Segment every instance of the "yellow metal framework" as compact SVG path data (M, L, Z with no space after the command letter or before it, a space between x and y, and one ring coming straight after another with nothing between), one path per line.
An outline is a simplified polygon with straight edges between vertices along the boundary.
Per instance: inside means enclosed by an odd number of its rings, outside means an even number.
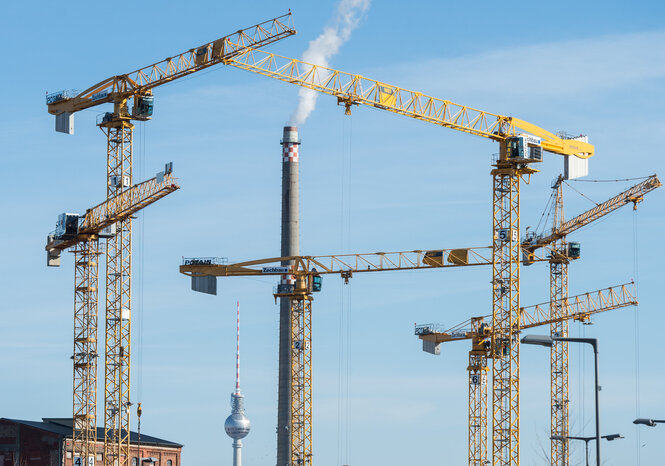
M562 319L573 320L587 322L592 315L638 304L634 282L627 283L577 295L566 297L563 307ZM430 331L418 334L419 339L436 343L443 343L455 341L472 340L477 337L480 341L492 333L491 314L479 317L474 317L454 326L442 331ZM520 313L519 329L523 330L550 324L554 321L551 315L551 302L549 301L521 308Z
M337 97L338 103L345 105L347 113L352 105L366 105L498 141L503 141L508 137L524 132L542 138L542 149L564 155L574 155L586 159L594 154L594 146L582 141L563 139L537 126L514 117L509 117L480 110L433 97L361 76L313 64L267 52L247 46L244 51L223 62L225 64Z
M125 74L114 76L104 80L73 96L63 93L56 94L47 99L49 113L56 114L67 112L75 112L105 103L115 103L124 101L138 95L150 95L153 88L223 62L245 51L249 46L256 47L266 46L296 33L293 24L291 12L281 16L241 30L229 35L186 51L153 64Z
M551 401L550 407L551 419L551 464L558 466L567 466L569 461L569 388L568 365L568 342L554 341L550 353L551 371L550 369L551 387L550 395ZM568 337L569 320L563 318L565 301L568 296L568 269L569 259L567 253L566 236L561 236L554 241L553 246L555 252L551 257L549 266L550 270L550 316L553 321L550 325L550 333L552 337ZM556 185L554 205L553 227L554 231L561 231L564 223L564 213L562 179L560 176Z
M98 272L100 252L98 235L104 228L127 219L133 214L180 188L170 173L166 173L159 179L153 178L123 191L110 199L88 210L80 223L77 236L63 240L54 238L44 247L48 251L60 251L72 247L75 259L75 291L73 377L73 456L85 458L95 456L96 426L98 314Z
M300 277L297 281L294 292L286 295L275 295L289 298L290 303L291 329L291 405L290 428L290 464L307 466L312 464L312 335L312 312L311 305L313 298L307 288L307 277Z
M522 176L533 172L521 163L509 162L506 156L506 145L508 138L525 133L540 138L540 147L544 150L563 155L587 158L594 154L594 145L578 140L563 139L537 126L519 119L487 112L360 76L249 48L244 52L224 62L229 65L337 97L338 104L345 105L347 115L353 105L366 105L453 129L491 139L500 143L501 159L494 170L493 231L493 309L496 334L492 338L492 354L501 358L495 360L493 375L493 465L519 464L519 343L513 334L511 323L518 322L520 253L519 228L519 181ZM509 241L496 239L500 230L511 232Z
M96 455L96 432L97 356L98 286L98 278L99 242L96 237L92 237L85 241L81 242L74 247L75 275L74 343L73 364L73 434L72 451L74 457L79 456L85 459Z
M233 276L280 275L284 273L277 265L290 264L288 273L297 278L294 293L279 293L274 296L289 298L291 313L292 373L291 385L292 411L290 423L292 464L312 464L312 429L311 316L311 281L314 276L324 274L338 274L347 281L356 273L440 268L492 264L491 247L407 251L315 256L293 256L262 259L230 264L207 264L194 260L180 266L180 272L190 276ZM531 256L530 261L546 261L550 252L546 246ZM481 355L479 364L486 370L487 356ZM483 376L484 404L486 413L486 380ZM486 441L486 433L478 437L479 441ZM486 416L482 422L486 426Z
M633 203L634 207L643 200L644 195L663 185L655 175L651 175L641 182L587 211L575 217L568 221L562 221L560 225L555 225L551 234L538 239L532 243L524 243L523 248L529 251L533 251L540 247L551 244L558 239L563 237L575 231L629 203Z
M469 354L469 364L467 369L469 378L469 412L468 451L469 464L473 466L487 466L487 423L488 417L487 394L488 348L490 344L489 335L484 330L485 325L482 318L471 319L471 330L475 336L472 342L472 348Z
M188 263L180 266L180 272L189 276L202 276L206 275L222 277L264 275L283 275L281 271L265 266L278 265L284 262L290 262L289 274L300 276L315 274L339 274L344 278L351 278L354 273L376 272L381 271L443 268L492 264L491 247L424 250L328 255L279 257L245 261L232 264L216 264ZM546 244L531 257L523 260L526 263L549 261L551 250Z
M519 293L521 246L520 239L520 177L533 171L524 172L514 164L499 159L496 168L492 172L494 182L493 187L493 272L492 276L493 292L493 313L492 356L494 360L493 369L492 426L493 464L498 465L519 465L519 306L520 302ZM505 159L505 145L502 144L502 159Z
M48 112L55 115L68 114L106 103L114 103L114 113L107 113L100 125L107 137L107 201L87 216L81 228L82 234L92 224L116 225L116 235L106 242L106 319L104 432L104 465L123 466L129 463L129 438L131 311L131 217L120 213L129 203L135 211L173 191L162 190L151 197L143 195L154 186L144 186L140 189L132 188L132 120L148 120L151 114L138 109L138 99L151 95L155 87L223 62L244 51L247 46L261 47L295 34L290 13L239 31L138 70L106 79L81 92L64 91L47 95ZM86 419L85 424L73 422L73 439L89 438L88 428L96 425L96 371L96 365L89 365L75 370L74 383L74 419ZM87 304L81 304L84 298L77 295L75 321L91 321L93 306L95 311L95 328L88 331L96 335L96 295L87 297ZM86 240L85 233L75 240L51 241L46 250L62 249ZM76 283L94 271L89 266L90 270L77 270ZM134 108L131 113L127 105L129 99L134 99ZM81 449L93 451L91 447L85 441ZM77 251L82 251L83 246L77 246ZM88 380L91 386L80 380Z
M494 330L490 324L491 315L471 319L444 331L422 331L416 332L421 340L437 343L470 339L473 347L469 353L468 375L469 379L469 464L473 466L483 466L487 464L487 419L488 415L487 398L487 360L493 358L491 340ZM519 314L519 324L515 326L516 333L521 329L525 329L572 320L587 322L591 315L638 304L633 283L621 285L558 300L521 308ZM566 454L566 445L552 444L552 448L557 448ZM567 418L557 411L558 418L567 423ZM556 361L563 361L567 375L567 359L560 358ZM568 393L561 389L562 396Z
M131 253L132 227L131 216L116 223L116 235L107 240L106 257L106 313L104 429L104 460L107 465L125 466L129 464L130 400L131 313ZM107 199L111 200L132 187L133 124L126 118L115 117L100 126L107 136Z

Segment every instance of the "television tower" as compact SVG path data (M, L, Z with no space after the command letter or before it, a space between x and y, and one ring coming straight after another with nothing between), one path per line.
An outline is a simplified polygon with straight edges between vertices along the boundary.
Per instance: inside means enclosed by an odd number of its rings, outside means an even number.
M235 390L231 395L231 401L232 413L226 420L224 426L225 431L233 440L233 466L242 466L242 455L241 457L242 444L241 439L247 436L250 430L250 422L244 413L244 397L241 393L239 379L239 366L240 362L239 347L239 302L237 302L237 341L236 364L236 385Z

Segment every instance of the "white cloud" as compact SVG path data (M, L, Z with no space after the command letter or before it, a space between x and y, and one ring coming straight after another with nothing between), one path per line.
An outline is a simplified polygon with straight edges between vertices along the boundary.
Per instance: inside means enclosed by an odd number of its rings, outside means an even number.
M394 69L408 85L442 97L448 96L452 93L513 94L539 96L566 95L588 93L626 86L633 86L644 80L665 77L665 31L648 32L606 36L588 39L570 40L513 47L451 59L434 59L407 64Z

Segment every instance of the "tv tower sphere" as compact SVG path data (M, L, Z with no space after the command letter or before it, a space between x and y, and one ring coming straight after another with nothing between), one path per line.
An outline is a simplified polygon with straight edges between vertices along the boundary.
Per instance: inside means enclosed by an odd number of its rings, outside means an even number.
M224 428L228 436L236 440L242 439L247 436L250 430L250 420L246 417L244 413L243 400L244 396L238 393L231 394L232 414L225 420Z

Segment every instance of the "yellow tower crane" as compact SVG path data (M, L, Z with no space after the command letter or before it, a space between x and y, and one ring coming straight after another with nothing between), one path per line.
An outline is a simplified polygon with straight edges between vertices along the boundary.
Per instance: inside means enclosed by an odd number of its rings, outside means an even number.
M566 222L561 222L563 209L561 187L562 178L558 178L554 186L555 191L555 209L559 212L555 217L555 225L549 235L531 235L524 240L522 245L525 264L529 265L529 256L541 247L547 246L553 249L547 254L550 265L550 307L553 332L567 332L567 323L569 319L556 319L562 315L568 294L567 289L567 266L570 261L579 258L579 243L571 243L568 248L565 241L566 235L579 229L629 203L636 203L641 201L644 195L662 185L654 174L640 183ZM485 346L486 336L491 334L491 325L486 323L486 319L475 318L470 321L471 328L484 336L475 340L469 355L469 464L475 466L484 465L487 460L487 379L489 348ZM566 346L565 353L558 348L552 348L551 357L552 367L551 412L552 436L556 436L565 429L567 436L568 416L568 363ZM552 464L564 464L566 446L554 439L552 443ZM435 351L427 338L423 349L430 352ZM562 453L557 456L555 450Z
M661 184L655 174L645 180L589 210L566 222L564 218L563 191L563 177L559 177L554 184L553 225L551 233L546 237L537 237L527 238L522 245L527 253L542 244L550 244L554 251L550 258L550 307L552 318L562 317L564 312L563 306L568 295L568 266L570 259L580 255L575 243L567 243L566 236L577 229L581 228L631 202L635 209L645 194L661 186ZM554 341L550 352L551 368L551 464L557 466L568 466L570 450L568 446L569 426L568 354L568 342ZM568 319L559 319L552 322L550 326L551 336L568 337Z
M570 139L558 136L537 126L519 119L487 112L356 75L253 49L248 49L225 63L232 66L337 97L338 104L344 105L348 114L352 105L365 105L490 139L499 143L499 155L491 172L493 179L493 196L492 297L494 330L491 347L493 359L493 379L492 462L496 465L519 465L519 343L515 329L519 319L519 297L521 241L520 236L520 180L529 178L536 171L529 164L542 161L542 152L546 151L565 156L566 162L573 166L593 155L595 148L582 137Z
M353 273L442 268L492 264L491 247L409 251L317 256L294 256L262 259L229 264L217 258L186 258L180 268L180 272L192 277L192 288L201 291L216 293L216 286L198 284L202 278L205 282L208 277L222 277L268 275L292 275L296 283L289 289L280 286L274 295L275 299L282 297L290 300L291 326L290 332L293 344L291 351L291 394L292 404L289 429L291 450L291 464L312 465L312 368L311 364L312 342L311 329L312 293L321 290L323 274L340 274L347 284ZM547 261L550 251L546 246L529 257L529 263ZM281 264L293 262L290 267Z
M75 214L62 214L59 218L55 233L48 236L46 248L48 266L59 266L62 251L72 247L75 259L75 290L73 376L73 431L72 458L81 458L82 464L88 464L86 458L96 457L96 418L97 372L98 272L99 240L113 235L117 223L129 218L135 213L178 189L176 179L172 177L171 165L167 163L166 170L154 178L133 186L114 197L90 209L82 216Z
M562 190L562 177L558 178L553 187L555 191L554 209L558 212L554 218L554 226L548 235L528 235L522 244L524 265L530 265L529 258L541 247L551 248L547 255L550 266L550 302L549 307L552 331L567 335L567 319L559 318L575 314L564 308L573 305L580 307L580 297L568 297L567 286L567 266L570 261L579 258L579 243L565 243L567 235L597 220L627 204L640 202L645 194L655 189L661 185L657 177L653 175L634 186L566 222L561 222L563 215ZM472 318L469 323L474 335L472 348L469 353L469 431L468 436L469 465L482 466L487 462L487 383L488 361L492 356L486 344L493 328L486 318ZM564 430L568 436L568 370L567 347L565 352L553 347L551 353L552 370L551 409L552 438ZM602 290L597 293L599 302L613 307L599 309L608 310L617 308L616 303L632 301L610 299L617 296L623 298L632 297L624 285L619 295L612 289L607 289L608 299L602 299ZM568 456L564 454L566 445L552 439L552 464L564 464ZM422 338L424 351L438 353L438 346L432 346L433 337ZM523 323L533 326L536 320L523 310L521 314ZM416 335L432 334L430 324L416 328ZM539 313L538 325L546 323L542 317L542 309L539 307L533 310ZM451 341L448 331L441 341ZM454 326L456 338L460 334ZM579 320L578 311L573 318ZM595 306L592 301L587 307ZM555 451L562 453L557 456Z
M106 103L113 103L113 112L107 112L97 124L107 137L107 200L110 202L133 187L133 120L143 121L151 119L153 111L153 88L226 61L251 47L261 47L295 34L290 13L244 29L135 71L106 79L82 91L69 90L48 94L46 98L49 113L56 115L56 131L73 134L75 112ZM131 333L131 216L116 222L114 235L108 237L106 243L106 313L105 342L104 465L125 466L129 461L129 417ZM77 263L97 263L98 250L95 242L84 242L76 251ZM92 279L77 275L77 289L83 286ZM83 315L92 311L80 305L77 293L77 307ZM92 404L87 412L95 410ZM85 400L88 405L94 401ZM94 393L94 388L86 393Z
M446 342L471 339L472 345L469 354L469 363L467 367L469 388L469 464L474 466L487 464L487 382L488 362L493 356L490 351L493 332L490 316L472 318L460 324L445 330L440 330L437 324L416 325L415 333L423 342L423 349L433 354L440 354L439 344ZM520 308L519 330L538 326L572 320L587 322L591 315L637 304L633 282L575 296L566 297L562 302L556 302L557 314L553 314L551 301L536 305Z

